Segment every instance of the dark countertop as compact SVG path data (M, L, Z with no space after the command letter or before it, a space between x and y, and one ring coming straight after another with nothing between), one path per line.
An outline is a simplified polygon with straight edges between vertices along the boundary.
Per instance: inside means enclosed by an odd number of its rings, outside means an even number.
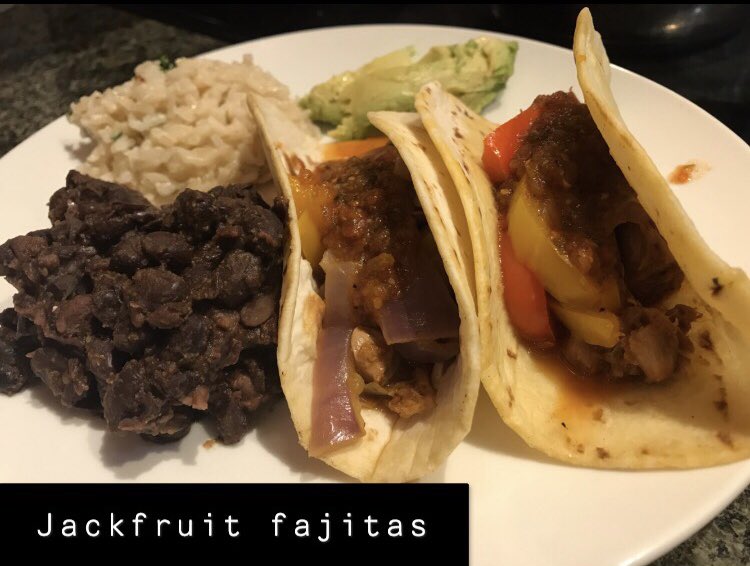
M66 112L70 103L83 95L121 82L129 78L136 63L166 54L171 57L192 55L238 41L304 27L385 20L372 4L360 11L343 12L333 5L319 5L307 11L297 4L295 17L279 18L269 6L259 7L259 17L243 19L235 26L219 18L209 18L209 10L191 12L184 5L180 14L153 6L129 6L128 11L103 6L45 5L0 5L0 157L44 125ZM750 24L729 39L712 39L699 50L682 49L678 52L635 51L615 47L612 58L614 62L639 72L679 92L705 108L727 124L746 140L750 139L750 66ZM750 564L750 487L720 515L696 535L656 562L656 566L736 566ZM463 19L457 17L456 8L432 7L431 16L419 8L395 7L388 21L450 23L534 36L564 44L569 43L569 38L514 26L511 12L499 5L489 6L486 17L476 5L466 5ZM177 26L150 19L147 15L166 21L177 22ZM229 20L232 11L217 10Z

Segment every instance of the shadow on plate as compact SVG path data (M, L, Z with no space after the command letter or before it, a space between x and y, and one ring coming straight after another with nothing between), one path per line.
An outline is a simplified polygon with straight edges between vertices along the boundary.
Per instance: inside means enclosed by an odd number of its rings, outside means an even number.
M486 107L482 110L481 114L486 117L502 107L505 90L503 87L499 92L495 99Z
M84 426L94 433L96 438L101 438L100 455L103 464L112 469L118 479L135 479L155 466L166 457L179 458L186 464L194 464L202 438L198 435L192 434L177 442L158 444L149 442L134 434L109 432L103 419L99 414L88 410L65 407L57 400L49 389L39 382L34 382L28 389L31 403L33 407L49 411L55 414L63 425Z
M567 465L550 458L538 451L531 448L511 429L502 421L483 387L480 391L476 407L472 428L465 440L468 444L486 450L504 454L509 456L548 464L561 465Z
M218 438L218 431L211 420L207 419L194 423L193 428L185 437L178 441L161 444L146 441L136 434L109 432L102 417L94 412L62 406L47 387L37 381L28 388L32 407L53 412L64 426L87 427L96 439L101 438L99 453L103 465L111 469L117 478L123 480L134 480L155 467L166 459L180 459L184 465L195 465L199 451L207 438ZM286 403L282 400L257 414L258 423L237 445L215 447L225 450L242 450L245 442L257 442L268 451L270 457L277 458L304 482L327 481L349 482L356 481L319 460L309 457L300 445ZM445 465L423 479L429 482L443 482L445 477ZM201 427L206 433L199 433Z
M87 139L74 144L73 143L65 144L65 149L69 156L73 158L80 163L85 163L86 159L93 150L96 144L93 140Z
M180 441L162 444L157 444L145 441L135 435L112 433L105 435L101 450L102 460L106 465L115 469L115 473L119 479L134 479L148 471L166 458L180 458L185 465L195 465L197 456L206 438L213 439L219 438L219 432L214 422L209 418L205 418L193 425L193 429ZM347 477L317 460L309 458L299 445L286 404L282 399L275 404L254 414L256 421L253 427L239 443L232 445L216 445L212 450L243 450L247 443L257 442L269 452L269 457L278 458L294 473L300 473L300 481L332 480L347 481ZM197 433L200 428L205 430L204 434Z
M446 470L447 462L444 462L440 467L421 479L419 482L413 482L416 483L446 483Z
M63 425L86 426L94 430L103 431L107 428L103 419L97 413L83 409L71 408L63 406L54 396L50 390L39 381L35 380L29 383L25 390L28 394L32 407L51 412L55 414Z
M179 458L187 465L194 464L199 447L203 439L201 435L191 434L179 441L170 443L160 444L149 442L134 434L109 432L103 419L99 414L82 409L70 408L61 405L48 388L36 381L28 388L30 401L33 407L49 411L55 414L63 425L84 426L94 433L95 438L101 438L100 455L103 464L112 469L117 479L135 479L155 466L166 458Z
M109 432L101 415L87 410L65 407L57 400L49 389L39 382L34 382L27 389L32 407L55 413L63 426L87 427L101 443L99 453L102 463L113 471L117 479L130 480L136 479L166 459L180 459L184 465L195 465L198 454L206 438L215 438L219 436L214 424L208 419L195 423L192 430L182 440L161 444L146 441L136 434ZM298 443L286 403L281 400L273 406L259 413L257 424L238 445L219 447L228 450L242 450L244 442L259 442L269 453L269 457L279 458L294 473L300 474L300 481L328 480L333 481L353 481L320 461L309 457ZM205 429L205 433L198 432L201 427Z
M104 465L112 469L117 479L136 479L141 475L147 472L166 459L180 459L184 465L195 465L198 452L204 438L193 430L186 437L177 441L160 444L147 441L137 435L129 433L108 432L103 436L100 449L100 456Z

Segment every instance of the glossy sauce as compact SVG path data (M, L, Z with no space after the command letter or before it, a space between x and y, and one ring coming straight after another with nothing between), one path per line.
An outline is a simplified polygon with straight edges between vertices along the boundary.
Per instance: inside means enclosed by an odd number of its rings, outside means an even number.
M412 278L411 273L420 252L421 235L418 220L420 211L409 173L394 146L390 145L368 152L365 156L323 163L317 167L313 174L317 182L331 187L334 197L325 212L328 224L321 229L323 246L341 261L355 261L363 263L358 275L353 299L355 307L365 318L362 322L371 325L376 324L377 313L385 303L400 296L402 290Z
M553 415L569 428L571 425L580 427L582 423L600 420L604 418L601 412L602 407L610 404L613 399L629 401L626 398L648 386L631 380L614 380L605 376L585 376L574 373L555 351L534 351L535 361L546 375L550 377L558 385L559 396L557 406Z
M686 184L691 181L699 179L701 177L710 169L708 165L694 161L679 165L669 174L668 181L673 184Z
M696 166L694 163L690 163L677 166L672 172L669 177L669 181L674 184L684 184L692 180L692 176Z

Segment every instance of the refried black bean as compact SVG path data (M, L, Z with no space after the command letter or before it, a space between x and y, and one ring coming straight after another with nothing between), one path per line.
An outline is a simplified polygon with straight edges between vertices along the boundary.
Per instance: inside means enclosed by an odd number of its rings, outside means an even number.
M215 420L222 439L229 444L240 440L252 422L252 412L280 395L275 357L285 230L285 204L280 201L270 208L251 186L217 187L206 194L186 189L173 204L158 209L133 190L70 171L66 185L51 197L48 209L52 227L14 238L0 246L0 273L17 289L13 308L0 313L0 392L12 395L32 379L39 378L64 405L92 409L103 414L111 430L134 432L159 441L181 438L200 415L208 412Z

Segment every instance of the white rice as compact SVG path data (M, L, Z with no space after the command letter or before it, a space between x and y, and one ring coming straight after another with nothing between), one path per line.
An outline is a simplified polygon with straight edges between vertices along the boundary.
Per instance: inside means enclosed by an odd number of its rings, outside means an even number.
M70 121L79 126L94 141L94 147L82 168L82 172L98 178L123 184L140 191L153 202L159 204L171 201L185 187L204 191L218 185L265 181L269 176L255 121L247 106L247 95L252 92L277 99L283 109L307 130L318 132L305 113L290 96L288 89L271 75L253 64L251 56L245 56L241 63L226 63L204 59L177 59L175 68L164 71L158 61L145 62L136 67L134 78L118 86L83 97L71 106Z

